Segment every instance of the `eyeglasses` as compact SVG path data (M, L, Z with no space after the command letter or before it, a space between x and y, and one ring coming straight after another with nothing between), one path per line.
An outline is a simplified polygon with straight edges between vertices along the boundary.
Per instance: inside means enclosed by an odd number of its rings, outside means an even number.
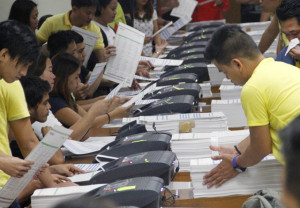
M290 32L286 33L282 32L284 35L285 33L285 36L289 39L291 38L289 37L294 37L294 38L298 37L299 33L300 33L300 29L298 30L294 30Z

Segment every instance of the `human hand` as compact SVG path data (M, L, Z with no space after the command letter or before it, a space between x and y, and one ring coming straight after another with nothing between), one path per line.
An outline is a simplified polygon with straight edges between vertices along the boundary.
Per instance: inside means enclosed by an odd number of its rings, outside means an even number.
M294 48L290 50L289 55L293 58L297 60L300 60L300 50L295 48Z
M89 85L88 84L84 84L80 82L79 84L78 82L78 86L76 92L75 91L74 95L77 100L83 100L87 97L89 88Z
M38 176L42 174L44 171L45 173L45 171L49 166L49 164L47 163L45 164L39 169L38 170L35 174L33 178L36 179L38 179Z
M103 100L99 100L92 105L90 110L94 111L97 116L100 115L102 115L108 112L109 112L110 107L114 99L115 98L109 98L111 99Z
M148 60L140 60L138 66L138 68L145 68L149 69L154 68L154 67L150 61Z
M109 57L114 56L116 56L116 46L108 45L105 49L104 54L106 62L107 60L108 62Z
M135 90L141 90L142 89L140 85L139 84L136 79L133 79L132 85L131 85L130 89Z
M136 71L136 75L138 75L144 77L150 78L150 76L149 72L145 69L139 69L139 67Z
M57 184L66 182L70 182L72 181L65 176L58 174L51 174L52 177L54 182Z
M43 129L41 129L43 137L51 130L51 127L47 126L43 127L41 128Z
M151 42L153 38L149 36L146 36L144 40L144 45Z
M165 49L168 44L168 42L166 40L162 39L161 38L161 43L160 44L156 44L155 47L155 52L161 54L163 54L164 49Z
M50 166L50 172L53 174L58 174L69 177L74 175L76 174L85 173L85 171L80 169L74 165L72 164L61 164L57 165L54 165Z
M134 105L134 103L129 106L125 107L120 106L118 107L110 113L112 118L114 119L118 118L122 118L126 116L128 112Z
M210 145L209 148L213 151L218 151L220 155L227 154L238 155L238 154L233 146L229 146L225 145L217 146Z
M0 169L6 173L7 174L13 177L20 178L24 176L31 168L31 166L35 163L32 161L27 161L16 157L8 156L2 156L4 157L0 157Z
M207 185L208 188L210 188L214 186L219 187L227 181L234 177L238 175L238 173L233 167L233 162L232 164L233 158L234 156L230 154L225 154L221 155L212 157L213 160L222 160L222 162L220 163L214 168L205 175L204 174L203 180L204 178L203 185Z

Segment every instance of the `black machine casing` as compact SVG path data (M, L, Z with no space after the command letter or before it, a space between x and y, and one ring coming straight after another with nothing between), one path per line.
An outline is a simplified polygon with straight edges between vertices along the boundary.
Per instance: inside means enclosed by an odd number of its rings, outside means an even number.
M165 184L168 185L174 175L175 168L174 164L176 159L175 153L168 151L150 151L126 156L113 161L103 166L104 171L97 173L94 177L90 179L89 184L93 184L108 183L118 180L126 179L135 177L148 176L155 176L159 177L163 179Z
M200 47L196 48L192 48L181 51L180 51L173 53L170 52L167 56L166 58L169 59L179 59L184 56L191 55L203 54L205 52L205 48L203 47Z
M177 95L179 96L168 97L143 106L135 111L133 112L133 116L154 115L164 114L181 113L191 113L193 110L194 104L196 104L194 101L194 96L190 95Z
M169 150L170 148L170 141L172 136L168 133L156 132L144 132L146 133L141 133L128 136L121 138L110 143L103 147L98 153L99 155L103 155L115 157L121 157L129 155L148 151ZM104 158L102 159L96 156L97 160L106 161L108 160ZM96 158L93 162L97 162Z
M186 73L190 73L197 74L198 79L197 80L198 83L205 81L209 81L209 76L208 71L207 64L203 63L192 63L190 64L186 64L178 66L170 66L165 68L165 73L164 73L160 76L161 78L169 76L181 74Z
M157 86L175 85L181 83L194 83L198 82L198 76L196 74L192 73L184 73L180 74L177 74L163 77L156 82Z
M159 90L157 90L151 93L146 94L143 98L144 99L159 99L163 98L168 97L179 95L190 95L194 96L197 101L200 99L201 89L198 83L185 83L184 84L180 84L171 86L168 86Z
M115 140L118 140L127 136L135 134L147 132L147 130L144 124L137 124L137 121L135 120L133 121L128 123L122 126L118 131L118 135L117 135Z
M82 196L82 197L86 198L90 198L92 200L106 200L111 201L115 203L119 206L133 206L147 208L159 208L162 203L162 194L161 192L164 186L162 179L157 177L136 177L138 178L133 178L114 182L93 190Z

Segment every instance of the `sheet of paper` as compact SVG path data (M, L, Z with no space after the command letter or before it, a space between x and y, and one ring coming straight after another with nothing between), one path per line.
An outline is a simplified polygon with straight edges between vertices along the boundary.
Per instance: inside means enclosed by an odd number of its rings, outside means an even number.
M166 40L173 34L188 23L193 19L189 16L186 15L182 17L174 23L174 25L168 28L161 33L161 38L165 39Z
M150 99L146 100L141 100L136 102L135 105L144 105L152 103L159 100L160 99Z
M151 63L154 67L165 66L178 66L182 64L183 62L183 60L167 59L152 58L150 57L141 56L141 60L146 60L151 62Z
M103 146L97 145L93 144L95 143L87 142L81 142L72 140L68 140L64 142L64 147L66 148L72 153L76 155L86 154L98 151L104 146L106 145L105 143Z
M178 0L179 2L179 6L174 8L173 9L170 15L173 16L179 17L179 18L183 17L187 15L187 16L191 17L198 3L197 1L193 0Z
M285 54L285 56L289 53L291 49L296 48L298 50L300 50L300 48L298 44L300 43L299 39L297 38L295 38L291 40L289 44L288 48Z
M95 175L100 172L102 171L94 171L92 172L80 174L75 175L71 177L68 177L71 181L75 183L88 181Z
M35 161L34 165L32 165L30 170L21 178L11 177L8 181L0 191L0 207L8 207L18 196L33 178L38 169L42 167L55 153L62 145L67 139L72 132L73 131L60 126L54 126L47 134L44 138L30 153L25 159L26 160Z
M73 25L72 30L77 32L78 33L83 36L85 45L85 51L86 55L84 63L85 67L86 66L92 52L93 51L98 38L99 38L99 35L83 29L75 26L74 27Z
M171 20L170 22L159 30L151 36L153 38L157 35L159 34L164 30L173 24L173 23Z
M151 78L143 77L138 75L134 75L134 79L146 81L155 81L158 79L156 78Z
M88 81L88 85L91 86L96 80L102 72L106 64L107 63L97 63L94 68L90 77Z
M110 98L114 97L125 84L125 80L118 85L106 96L104 100L110 99Z
M154 91L156 87L156 83L153 84L141 92L137 95L135 96L127 102L122 105L123 107L127 107L136 102L141 100L144 96L145 95L148 93L153 91L153 89Z
M116 47L116 56L110 57L108 62L106 68L104 75L104 78L115 82L120 83L126 80L126 86L131 86L135 72L137 68L139 62L143 47L144 42L145 34L133 28L122 23L120 23L118 27L114 44Z
M109 162L100 162L102 163L86 164L75 164L75 166L87 172L91 172L96 171L100 169L106 164Z

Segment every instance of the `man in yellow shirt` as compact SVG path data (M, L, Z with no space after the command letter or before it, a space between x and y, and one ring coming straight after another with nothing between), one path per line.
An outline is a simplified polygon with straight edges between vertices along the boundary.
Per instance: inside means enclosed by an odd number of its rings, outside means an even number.
M71 30L72 26L76 26L99 35L99 37L94 48L94 53L95 51L96 56L101 63L106 61L104 50L104 46L102 36L99 27L92 22L97 6L97 0L72 0L71 3L72 9L65 14L59 14L48 18L43 24L37 33L37 37L41 45L47 41L52 32L56 32L62 30Z
M276 158L279 162L284 163L280 151L281 143L276 132L283 128L293 119L300 114L300 70L293 66L280 62L276 62L271 58L266 59L261 53L252 38L243 31L239 26L233 25L228 25L221 28L215 32L205 51L205 57L216 65L218 69L226 74L227 78L231 79L234 84L243 86L241 94L241 101L247 120L250 131L250 136L234 147L210 147L214 150L219 151L220 155L212 159L223 160L219 165L204 176L204 184L210 186L219 186L228 180L245 171L247 167L252 166L258 163L268 154L273 153Z

